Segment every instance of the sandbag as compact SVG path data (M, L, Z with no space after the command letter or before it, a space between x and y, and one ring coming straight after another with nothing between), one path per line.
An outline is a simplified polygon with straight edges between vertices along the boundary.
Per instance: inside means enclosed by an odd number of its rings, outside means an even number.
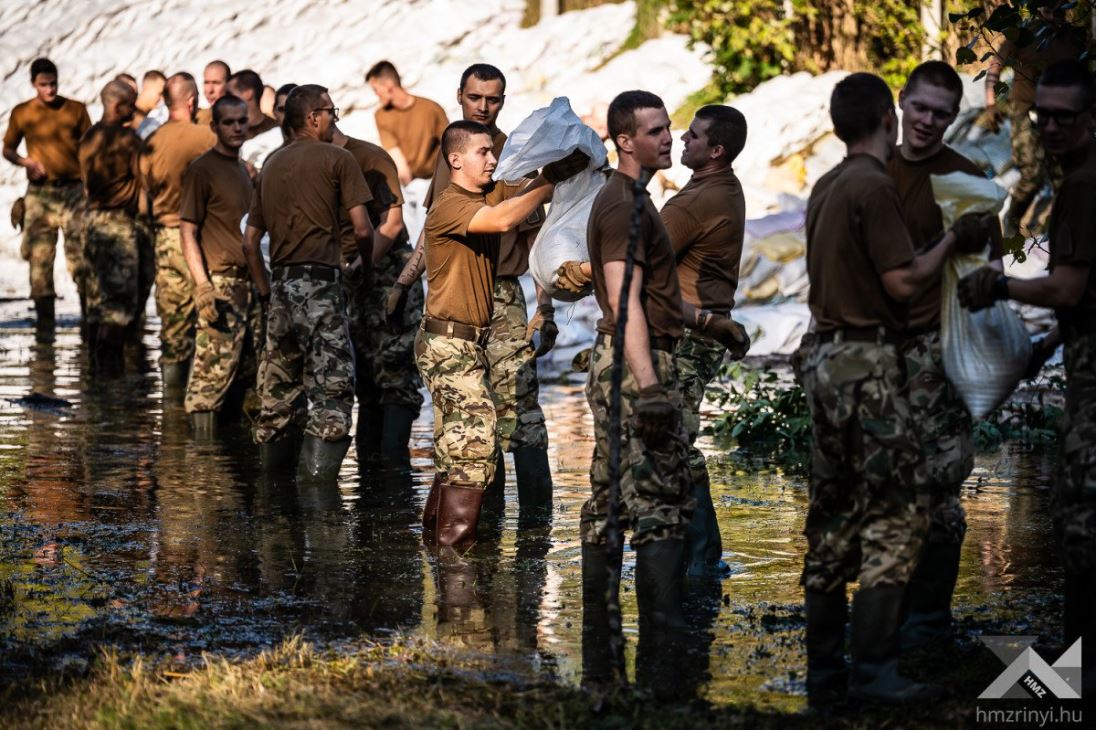
M564 158L579 149L590 157L587 169L556 186L551 200L549 213L532 246L529 259L530 272L536 283L554 298L565 301L576 301L591 292L575 293L559 289L556 285L556 271L566 261L589 261L586 236L588 219L595 198L606 179L599 170L606 164L606 151L598 135L574 114L566 97L558 97L547 107L536 110L513 131L504 146L493 178L514 184L545 165Z
M947 261L943 273L941 325L942 352L945 374L975 419L984 418L1010 396L1025 372L1031 351L1030 339L1022 319L1003 300L980 312L970 312L958 301L957 286L959 279L988 264L988 249L981 255L956 255ZM1008 194L993 181L963 173L954 174L930 177L936 201L943 213L944 226L949 228L957 218L968 213L997 212Z

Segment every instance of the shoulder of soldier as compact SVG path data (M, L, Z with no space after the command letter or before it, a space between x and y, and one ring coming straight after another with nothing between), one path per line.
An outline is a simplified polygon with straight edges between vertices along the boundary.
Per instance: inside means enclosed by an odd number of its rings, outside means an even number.
M445 111L442 106L430 98L414 95L417 102L423 104L433 112L445 115Z
M948 145L944 145L942 152L944 156L944 166L948 167L950 171L963 172L967 174L983 177L985 177L985 172L975 163L971 159L967 157Z

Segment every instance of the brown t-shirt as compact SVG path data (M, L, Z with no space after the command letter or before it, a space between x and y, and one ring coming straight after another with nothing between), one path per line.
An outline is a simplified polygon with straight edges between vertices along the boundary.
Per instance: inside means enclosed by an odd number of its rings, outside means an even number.
M262 121L257 125L248 129L246 135L246 142L279 126L276 120L268 116L264 115ZM212 120L212 111L211 118Z
M415 101L410 108L402 110L391 107L379 108L374 115L382 147L388 149L399 148L405 157L413 177L426 179L431 177L438 154L442 136L448 123L444 109L434 101L414 95Z
M157 129L146 141L141 160L144 187L152 199L152 211L159 225L170 228L178 228L180 219L180 205L183 177L190 163L213 147L217 139L211 129L186 121L168 121Z
M49 181L66 180L77 180L81 177L78 153L79 141L92 124L84 104L58 96L54 104L47 106L36 98L17 105L12 111L4 138L4 144L14 149L25 139L28 156L41 163L45 167Z
M236 157L229 157L212 149L197 158L189 167L182 183L180 218L197 225L199 243L209 274L221 273L232 267L246 266L242 245L240 222L250 206L253 189L251 179L242 162Z
M1067 336L1072 337L1082 332L1095 332L1096 290L1095 261L1096 257L1095 158L1095 144L1093 140L1086 151L1079 153L1079 161L1074 169L1066 175L1056 196L1049 221L1050 243L1050 270L1061 264L1089 268L1088 286L1083 296L1075 306L1056 309L1056 315Z
M903 216L914 248L918 251L924 250L937 242L944 230L941 210L935 201L930 176L960 172L984 178L984 173L973 162L946 145L933 156L922 160L913 161L903 158L899 145L885 167L896 186L900 197ZM941 277L936 277L931 285L909 303L909 329L924 331L939 327L941 311ZM997 224L992 235L990 260L999 260L1003 255L1002 234Z
M389 154L382 148L369 142L349 137L344 148L353 155L373 198L367 205L368 214L373 226L377 227L383 216L390 208L402 206L404 202L396 166ZM359 252L350 219L346 211L340 209L341 231L341 245L345 260L353 261ZM394 243L394 247L405 244L408 238L406 232L403 228Z
M695 174L684 188L666 203L661 210L661 217L667 230L678 260L678 274L683 300L695 306L726 314L732 307L738 282L745 223L745 200L740 182L731 168L703 175Z
M425 246L428 287L425 312L429 317L480 327L488 326L492 317L494 280L500 241L500 234L470 234L467 227L477 211L488 205L485 195L468 191L453 183L441 192L428 212L425 227Z
M201 108L196 112L195 119L195 123L207 127L212 123L212 108Z
M809 198L806 221L808 274L810 283L809 304L818 332L847 327L884 326L894 331L902 331L907 325L907 307L888 296L881 282L881 274L906 264L914 258L914 250L905 224L897 190L880 161L869 155L861 154L849 157L827 173L816 183Z
M650 332L654 336L680 337L683 331L682 304L674 250L660 216L646 193L639 240L635 250L636 274L644 277L641 298ZM634 208L633 179L616 170L595 198L589 218L587 236L596 299L603 314L597 325L597 331L604 334L614 334L615 320L609 297L618 297L619 292L608 292L603 267L608 262L625 261L628 247L631 214Z
M141 184L140 159L142 141L132 129L115 124L106 124L101 122L92 126L80 141L79 154L80 168L89 207L94 210L124 209L132 214L137 212Z
M543 207L538 207L518 226L501 235L500 251L496 273L497 277L517 277L526 273L529 267L529 253L534 240L545 219ZM440 153L437 158L434 174L424 199L425 208L430 209L436 195L450 185L450 168ZM486 194L487 204L494 206L518 194L522 184L510 185L501 181L493 184ZM498 160L508 136L499 130L493 138L493 154Z
M267 231L270 237L271 266L283 266L295 264L316 264L337 267L341 261L339 218L339 209L348 210L358 205L365 205L373 199L352 154L334 145L310 139L299 139L272 153L256 183L249 212L248 225Z

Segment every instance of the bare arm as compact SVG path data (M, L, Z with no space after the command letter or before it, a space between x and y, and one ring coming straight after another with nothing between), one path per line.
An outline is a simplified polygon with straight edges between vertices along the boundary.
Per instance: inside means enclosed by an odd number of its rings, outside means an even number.
M881 274L880 278L883 286L890 297L899 302L907 302L914 298L939 276L946 258L953 252L956 239L954 231L948 231L936 245L924 253L917 255L906 265L892 269Z
M421 230L413 253L409 258L397 279L396 284L407 288L412 286L422 275L426 268L425 243L425 232Z
M536 179L519 194L494 206L485 206L475 213L468 226L468 233L483 234L503 233L516 226L529 216L537 207L549 201L554 186L540 176Z
M29 179L36 181L44 178L48 175L43 165L39 162L30 157L24 157L19 155L17 149L4 144L2 152L5 159L18 166L25 168Z
M374 232L373 261L375 266L379 264L384 256L388 253L397 237L404 226L402 207L394 206L387 211Z
M180 225L180 232L182 251L186 262L196 287L209 281L208 276L197 238L197 225L191 221L181 220Z
M413 180L409 164L400 147L395 146L387 149L386 150L392 158L397 167L399 181L402 185L406 185Z
M270 286L267 271L265 267L260 249L260 239L265 231L247 224L245 231L242 244L251 277L261 298L265 299L270 296Z
M1016 301L1032 305L1053 308L1070 307L1079 304L1086 290L1090 273L1088 268L1069 265L1057 265L1048 276L1027 279L1007 278L1008 297Z
M637 382L639 389L658 384L652 359L647 320L641 301L641 293L643 285L643 272L640 267L635 267L628 298L628 317L625 330L624 352L627 364ZM625 273L625 261L613 261L603 264L604 274L611 307L616 320L619 316L619 297Z
M363 264L366 265L373 261L373 243L374 229L369 219L365 205L360 204L348 209L349 215L359 251Z

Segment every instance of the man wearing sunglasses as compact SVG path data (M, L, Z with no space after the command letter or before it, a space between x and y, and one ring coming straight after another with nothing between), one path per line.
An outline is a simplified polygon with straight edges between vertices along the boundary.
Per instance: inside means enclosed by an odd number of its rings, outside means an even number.
M1034 374L1062 342L1067 387L1059 469L1054 490L1054 526L1065 566L1064 640L1067 646L1083 636L1085 678L1094 692L1095 598L1095 378L1096 374L1095 269L1096 246L1095 171L1095 76L1079 61L1064 61L1049 66L1039 79L1031 117L1046 152L1060 162L1065 178L1055 198L1049 222L1049 275L1030 279L1011 278L992 268L981 269L964 278L959 285L959 300L975 312L1004 299L1055 309L1058 325L1035 346L1030 370Z
M264 353L259 374L261 409L254 432L265 466L271 467L293 452L298 424L305 424L305 439L300 452L299 475L328 481L335 478L348 446L354 391L354 366L341 285L340 209L346 210L365 267L371 262L373 230L365 207L373 199L352 153L332 143L338 112L324 87L308 83L294 89L286 99L286 124L293 134L292 141L272 154L256 183L242 245L261 301L269 299ZM272 271L269 279L258 247L263 233L269 233Z

